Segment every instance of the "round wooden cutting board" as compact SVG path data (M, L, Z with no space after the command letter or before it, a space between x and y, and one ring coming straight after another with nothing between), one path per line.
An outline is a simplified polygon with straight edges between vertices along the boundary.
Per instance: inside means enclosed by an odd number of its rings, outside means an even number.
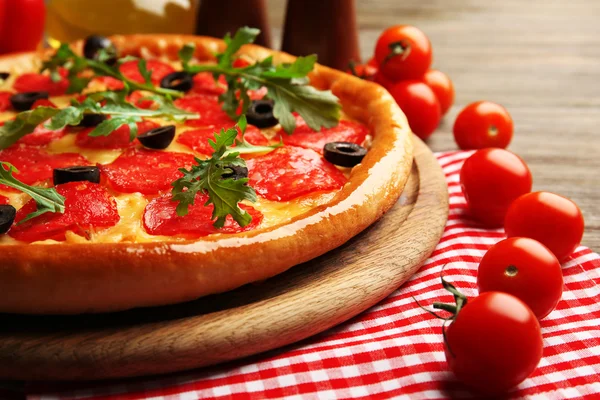
M232 292L205 297L189 303L98 315L64 316L42 316L0 315L0 379L37 380L86 380L166 373L209 365L243 357L286 345L314 335L349 319L382 300L412 276L431 253L442 235L448 212L448 199L445 178L434 156L422 142L415 138L415 162L409 181L398 203L378 222L339 248L262 283L247 285Z

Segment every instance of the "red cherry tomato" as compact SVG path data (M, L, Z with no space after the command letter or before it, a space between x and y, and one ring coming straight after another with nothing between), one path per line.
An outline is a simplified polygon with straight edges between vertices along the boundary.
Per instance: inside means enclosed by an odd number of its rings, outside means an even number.
M412 131L423 140L427 139L436 129L441 119L441 114L440 105L432 89L423 82L411 80L413 81L403 81L392 85L388 90L407 117L410 126Z
M453 84L449 77L444 73L434 69L429 69L423 77L423 81L433 90L440 104L442 116L447 112L454 102L454 89Z
M394 84L394 82L385 77L380 71L376 71L378 72L374 75L374 81L389 91L390 91L390 89Z
M368 64L357 64L353 65L346 70L346 73L353 75L365 80L373 81L374 77L377 72L377 68L367 63Z
M398 25L386 29L381 35L376 43L375 56L379 68L386 77L395 81L411 79L418 79L422 77L431 65L432 53L430 41L422 31L415 27L407 25Z
M542 243L552 251L559 261L563 262L567 257L573 253L582 240L584 229L584 221L582 213L576 204L569 199L549 192L535 192L521 196L512 203L506 215L505 222L505 230L508 237L520 236L532 238Z
M445 355L450 368L459 380L472 388L489 395L500 394L519 384L531 374L541 360L543 344L539 323L533 312L519 299L509 294L498 292L486 292L469 301L459 312L455 319L446 330Z
M43 37L46 9L44 0L5 0L0 2L3 9L3 16L0 22L0 54L16 52L31 51L36 49Z
M506 148L509 144L513 135L513 122L511 116L504 107L495 103L484 101L478 101L467 106L457 116L453 129L454 137L457 144L461 149L478 149L490 147Z
M477 279L479 293L497 291L511 294L518 298L530 307L538 319L544 318L555 308L562 295L563 280L561 265L552 252L542 244L534 239L519 237L514 237L500 241L486 252L479 265Z
M480 222L489 227L500 227L504 222L506 213L512 202L520 196L531 191L532 185L532 176L525 162L518 156L506 150L490 148L477 151L466 160L460 172L460 182L466 199L470 214Z

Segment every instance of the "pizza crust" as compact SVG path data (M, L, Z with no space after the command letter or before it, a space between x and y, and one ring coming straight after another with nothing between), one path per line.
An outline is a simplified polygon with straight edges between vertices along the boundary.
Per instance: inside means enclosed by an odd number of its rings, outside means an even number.
M218 235L187 242L56 244L22 244L0 247L0 312L36 314L67 314L117 311L136 307L162 305L188 301L203 296L230 290L251 282L264 280L340 246L381 217L398 199L406 183L412 164L413 148L412 137L406 118L387 91L378 85L317 64L310 76L313 85L321 89L331 89L341 102L345 113L368 126L374 137L371 148L361 164L353 168L348 182L329 203L322 205L283 224L234 235ZM182 44L196 42L196 56L199 61L214 60L213 54L226 46L220 39L179 35L130 35L111 38L122 53L175 60ZM20 72L32 71L39 63L39 52L0 58L0 68ZM294 61L294 56L253 45L246 45L239 52L255 59L262 59L272 55L276 63ZM75 46L81 50L81 42Z

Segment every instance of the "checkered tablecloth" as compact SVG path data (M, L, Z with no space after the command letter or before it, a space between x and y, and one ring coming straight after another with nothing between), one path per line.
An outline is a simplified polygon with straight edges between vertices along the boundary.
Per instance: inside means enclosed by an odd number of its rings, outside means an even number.
M210 368L168 376L91 384L27 385L28 399L131 399L146 398L168 400L211 398L257 399L262 398L310 399L367 398L468 398L472 396L452 375L445 362L440 321L416 306L413 295L426 305L437 299L448 302L453 298L440 286L440 270L446 263L445 276L468 296L476 296L476 273L478 262L489 247L504 237L502 230L480 229L465 212L465 201L459 185L459 170L468 152L453 152L436 154L447 178L450 198L450 215L443 237L432 255L412 279L379 304L342 325L294 345L248 359ZM562 299L555 310L541 322L544 341L543 358L534 373L510 393L510 397L552 398L600 398L600 256L586 248L580 246L563 266L565 286Z

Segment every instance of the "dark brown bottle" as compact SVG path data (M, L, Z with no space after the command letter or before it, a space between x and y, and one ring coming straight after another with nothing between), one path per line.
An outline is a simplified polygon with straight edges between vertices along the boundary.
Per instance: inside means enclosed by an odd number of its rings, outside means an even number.
M228 32L233 35L240 27L247 26L260 29L261 33L257 38L255 43L267 47L271 47L271 37L270 28L267 17L265 0L202 0L198 9L196 24L196 34L221 38Z
M356 22L356 13L355 0L288 0L282 50L294 55L302 55L317 54L319 63L339 69L345 70L350 61L360 62L360 56L358 42L358 34Z

